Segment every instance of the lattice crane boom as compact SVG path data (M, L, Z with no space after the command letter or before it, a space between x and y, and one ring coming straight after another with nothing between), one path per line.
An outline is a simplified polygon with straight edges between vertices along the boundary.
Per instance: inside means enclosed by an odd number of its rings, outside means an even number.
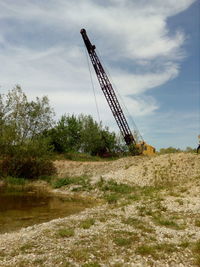
M119 102L116 95L111 83L95 51L95 45L92 45L88 37L85 29L81 29L80 33L81 33L84 42L88 52L90 58L98 79L101 88L107 101L110 108L119 128L122 135L127 145L135 144L136 146L136 141L134 138L127 121Z

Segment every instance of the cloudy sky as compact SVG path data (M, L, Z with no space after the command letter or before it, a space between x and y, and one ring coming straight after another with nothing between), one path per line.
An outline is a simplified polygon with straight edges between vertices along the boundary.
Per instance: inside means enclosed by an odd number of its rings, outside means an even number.
M108 71L115 88L120 96L120 100L128 109L144 139L157 148L173 146L183 148L188 146L196 147L200 130L200 74L199 40L200 38L199 21L200 2L196 0L149 0L109 0L105 1L97 0L0 0L0 60L1 64L0 79L0 93L6 93L18 83L30 98L38 96L48 95L51 104L54 108L58 119L63 113L86 114L91 114L98 120L97 112L88 67L86 53L80 33L80 28L85 28L92 43L96 45L98 53ZM119 131L101 91L91 66L90 65L101 121L112 130Z

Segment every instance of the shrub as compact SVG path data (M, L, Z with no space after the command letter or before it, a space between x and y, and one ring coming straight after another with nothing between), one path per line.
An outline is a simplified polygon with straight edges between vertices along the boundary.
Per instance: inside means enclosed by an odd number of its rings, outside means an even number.
M53 164L50 160L41 158L23 158L25 157L19 158L14 156L12 157L7 157L3 159L0 163L0 175L4 177L9 176L13 176L19 178L35 179L41 176L46 175L50 175L55 174L56 170Z

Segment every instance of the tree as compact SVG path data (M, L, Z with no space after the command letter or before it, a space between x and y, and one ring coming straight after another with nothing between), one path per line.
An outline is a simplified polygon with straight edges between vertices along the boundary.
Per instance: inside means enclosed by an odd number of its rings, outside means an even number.
M49 136L51 141L51 143L54 147L54 150L61 153L66 152L74 152L79 150L81 145L81 131L82 127L80 119L78 117L77 119L75 115L69 116L71 115L63 115L54 128L47 132L47 136Z
M53 124L53 117L54 113L52 108L50 107L48 98L45 96L41 98L41 99L37 97L35 101L28 101L27 97L22 90L20 86L16 86L13 90L9 91L7 95L0 94L0 148L1 154L12 154L21 149L23 151L28 149L22 149L23 146L28 146L32 145L34 140L41 138L41 134L46 130L50 129Z
M116 137L114 133L110 133L107 127L103 128L101 124L99 124L89 115L84 115L82 114L78 116L72 115L66 115L62 116L60 120L57 123L55 127L46 133L46 136L49 136L51 140L51 144L54 146L54 150L61 153L72 152L81 152L88 153L92 155L102 155L107 152L114 152L116 148Z
M16 86L12 91L9 91L7 95L0 95L0 154L1 158L0 165L0 176L12 176L32 179L37 178L42 175L51 175L56 171L52 162L48 159L48 155L51 149L48 138L44 137L43 132L49 130L53 124L53 117L54 113L49 104L49 99L45 96L40 99L37 97L35 101L28 101L27 97L20 87Z

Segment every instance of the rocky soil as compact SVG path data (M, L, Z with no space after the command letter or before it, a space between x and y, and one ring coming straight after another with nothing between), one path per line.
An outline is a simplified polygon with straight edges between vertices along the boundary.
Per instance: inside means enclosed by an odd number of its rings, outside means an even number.
M16 266L20 267L25 266L125 266L143 267L148 266L168 266L181 267L200 266L200 155L188 153L178 153L147 157L132 157L106 162L85 162L59 161L54 162L58 172L58 179L67 179L71 178L70 183L54 191L62 193L78 194L92 197L95 201L100 200L99 204L78 214L22 229L17 232L0 235L0 266Z

